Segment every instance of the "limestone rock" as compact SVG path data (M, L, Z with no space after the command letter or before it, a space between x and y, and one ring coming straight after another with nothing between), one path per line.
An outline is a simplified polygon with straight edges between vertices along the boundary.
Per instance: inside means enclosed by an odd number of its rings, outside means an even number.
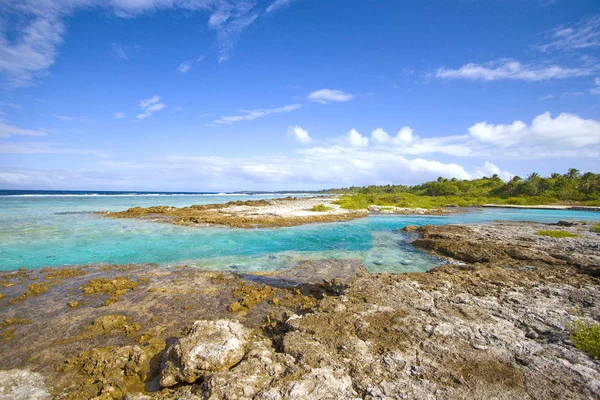
M195 322L187 335L179 339L166 350L163 360L160 385L164 387L169 387L182 382L192 383L201 377L209 373L228 369L239 362L245 356L246 346L251 332L237 321L229 320L206 321L201 320Z
M0 399L13 400L35 400L50 399L51 396L40 374L26 370L15 369L0 371Z
M281 387L276 387L261 393L256 398L260 400L302 399L317 399L321 400L348 399L360 399L352 385L352 379L348 375L330 368L316 368L297 381L288 382Z

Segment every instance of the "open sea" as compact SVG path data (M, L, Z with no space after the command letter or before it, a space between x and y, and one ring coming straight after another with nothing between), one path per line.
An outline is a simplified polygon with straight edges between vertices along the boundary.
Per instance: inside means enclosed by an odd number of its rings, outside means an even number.
M600 220L600 212L560 210L475 209L471 212L441 216L375 216L343 223L311 224L297 227L260 229L239 229L215 227L194 228L149 221L106 218L93 213L99 211L116 211L138 206L168 205L181 207L196 204L221 203L236 200L277 198L291 195L241 195L206 193L80 192L28 191L0 191L0 270L30 269L48 266L80 265L95 263L154 263L164 266L188 265L213 270L247 271L272 270L288 267L301 260L327 257L361 259L369 270L379 272L410 272L425 271L443 262L416 249L407 243L409 235L398 230L408 225L463 223L476 223L504 220L555 222L559 220Z

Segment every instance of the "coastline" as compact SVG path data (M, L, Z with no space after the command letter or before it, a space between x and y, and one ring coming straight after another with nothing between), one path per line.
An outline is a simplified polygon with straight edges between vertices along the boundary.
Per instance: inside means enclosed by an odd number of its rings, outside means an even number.
M568 210L589 211L593 211L600 212L600 206L578 206L556 205L525 205L491 204L485 204L480 207L489 208L502 208L525 209L538 209L545 210L543 209L552 210Z
M130 208L125 211L101 211L96 213L109 218L122 219L133 218L193 227L212 226L223 226L235 228L265 228L293 226L315 223L321 223L342 222L374 215L444 215L469 212L478 207L487 208L596 211L600 211L600 207L586 206L544 205L512 205L486 204L475 207L463 207L451 206L430 209L414 207L403 207L370 205L367 209L351 210L340 207L336 202L340 198L333 196L320 196L316 197L301 198L291 197L276 199L237 201L218 204L193 205L188 207L160 206Z
M4 369L16 369L32 379L19 380L2 370L0 380L4 386L32 385L63 400L86 397L142 399L210 398L285 398L293 387L309 398L426 397L435 395L442 399L504 396L508 398L594 397L600 388L600 364L572 346L567 326L576 319L575 307L589 320L600 312L598 234L591 230L592 224L572 223L568 225L508 222L489 224L416 227L416 246L462 262L435 268L426 273L392 274L370 274L355 260L324 260L307 262L286 270L260 274L208 272L191 268L159 268L149 265L94 266L18 271L2 274L0 363ZM197 330L215 320L241 322L243 358L191 377L184 371L165 370L166 350L175 343L186 343L202 333ZM539 229L561 229L579 236L573 238L557 239L535 235ZM197 320L195 331L188 329Z
M135 218L178 225L199 227L204 226L226 226L234 228L263 228L296 226L313 223L326 223L347 221L374 215L441 215L458 212L458 210L372 206L364 210L350 210L342 208L334 202L339 198L332 196L328 197L320 196L305 198L290 197L279 199L236 201L220 204L195 205L180 208L169 206L134 207L127 210L114 212L102 211L96 213L109 218Z

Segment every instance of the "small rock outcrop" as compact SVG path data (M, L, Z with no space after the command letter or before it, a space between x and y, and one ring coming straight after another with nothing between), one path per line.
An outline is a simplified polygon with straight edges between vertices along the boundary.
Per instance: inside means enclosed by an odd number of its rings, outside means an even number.
M199 378L209 373L226 370L238 363L244 357L248 340L250 336L250 330L246 328L237 321L229 320L205 321L201 320L194 323L187 335L179 339L166 350L163 361L160 384L164 387L174 386L178 383L193 383Z
M43 378L40 374L26 370L15 369L0 371L0 399L23 400L41 400L50 399L51 395L44 382Z

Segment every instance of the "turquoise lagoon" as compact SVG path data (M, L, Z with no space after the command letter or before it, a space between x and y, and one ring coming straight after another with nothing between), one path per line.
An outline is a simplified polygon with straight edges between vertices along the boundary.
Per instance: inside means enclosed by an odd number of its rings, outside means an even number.
M0 196L0 270L98 263L154 263L164 266L188 265L208 269L245 271L272 270L288 267L301 260L327 257L336 258L358 258L372 271L400 272L423 271L444 262L415 249L407 242L411 238L399 230L408 225L463 223L479 223L500 220L519 220L549 222L561 220L600 220L600 213L580 211L492 209L475 209L471 212L441 216L374 216L349 222L326 224L311 224L298 227L269 229L195 228L138 220L108 219L93 213L102 210L114 211L136 206L166 205L183 206L252 199L271 198L279 196L187 195L46 195Z

